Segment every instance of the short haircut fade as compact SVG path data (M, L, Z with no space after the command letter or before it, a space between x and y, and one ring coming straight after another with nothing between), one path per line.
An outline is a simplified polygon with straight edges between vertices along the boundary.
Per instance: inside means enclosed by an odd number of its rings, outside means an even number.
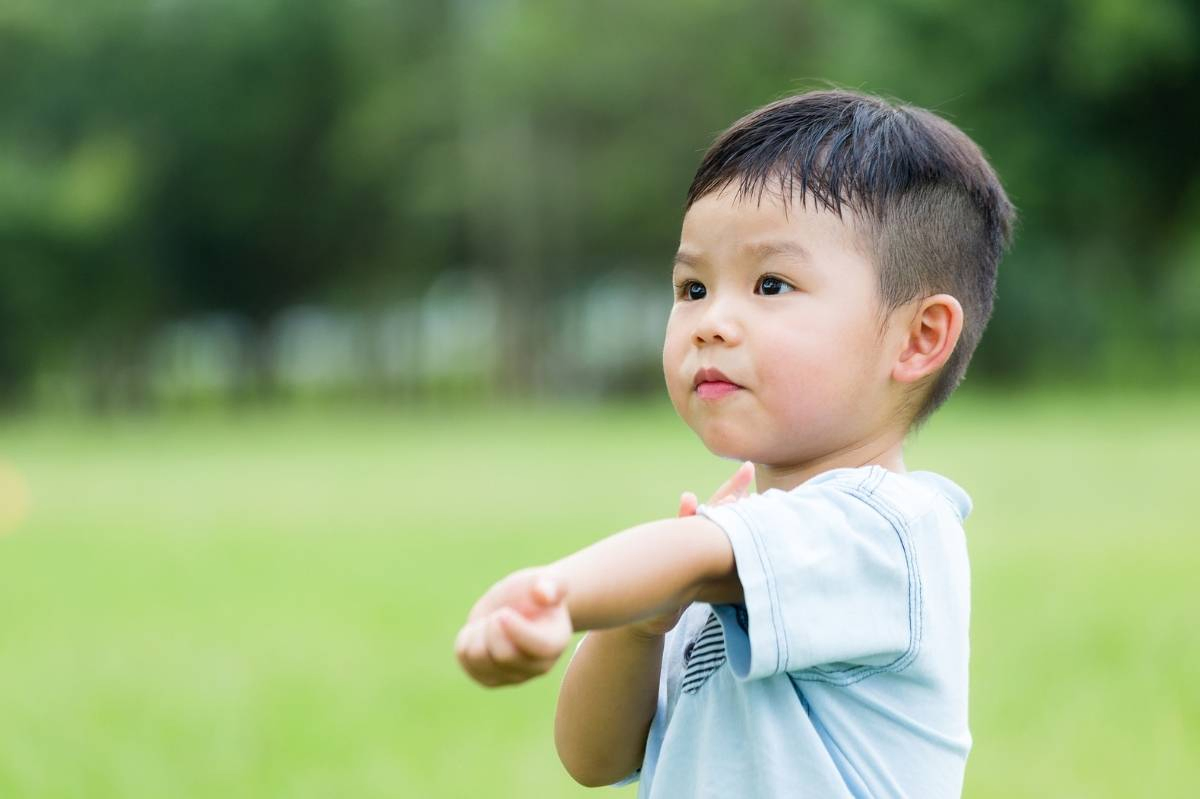
M687 194L686 207L714 191L736 183L739 197L761 193L775 179L785 204L794 195L838 213L848 206L865 223L867 246L878 267L882 317L913 299L944 292L956 297L964 309L963 329L954 351L909 422L919 426L948 398L962 379L993 310L997 265L1011 240L1016 212L979 147L956 126L927 110L845 90L813 91L778 100L746 115L721 134L705 154Z

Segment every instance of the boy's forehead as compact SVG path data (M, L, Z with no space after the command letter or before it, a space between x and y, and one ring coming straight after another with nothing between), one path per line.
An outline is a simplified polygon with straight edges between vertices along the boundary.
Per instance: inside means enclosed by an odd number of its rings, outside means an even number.
M786 203L775 193L767 191L760 195L743 196L729 188L700 197L685 213L676 265L698 266L710 255L760 260L773 256L783 256L800 264L811 265L831 251L860 250L859 232L855 214L845 212L840 216L809 199L796 196Z

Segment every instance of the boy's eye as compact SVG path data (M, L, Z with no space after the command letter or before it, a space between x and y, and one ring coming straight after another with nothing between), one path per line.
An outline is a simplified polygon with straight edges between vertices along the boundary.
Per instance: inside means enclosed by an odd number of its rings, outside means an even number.
M675 284L676 296L685 300L693 301L702 299L706 296L707 291L704 285L694 280L686 280ZM795 288L782 279L772 276L765 276L759 280L758 286L762 293L769 296L792 292Z
M761 290L764 295L775 295L789 292L795 290L791 285L779 278L771 276L764 276L759 283Z
M675 284L676 296L688 300L696 300L703 299L706 295L706 288L699 282L692 280L685 280L680 283Z

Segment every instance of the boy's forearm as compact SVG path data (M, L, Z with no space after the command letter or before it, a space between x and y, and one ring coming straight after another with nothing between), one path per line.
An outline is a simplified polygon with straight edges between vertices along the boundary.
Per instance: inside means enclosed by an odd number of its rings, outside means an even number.
M602 629L626 624L668 611L697 600L715 603L742 601L742 592L737 577L731 545L722 530L711 521L699 515L642 524L602 540L547 567L550 575L564 587L570 616L576 630Z
M656 709L664 636L644 635L626 626L614 629L593 631L586 636L568 667L559 695L555 723L555 744L561 762L574 779L587 786L607 785L625 777L641 764L648 732Z

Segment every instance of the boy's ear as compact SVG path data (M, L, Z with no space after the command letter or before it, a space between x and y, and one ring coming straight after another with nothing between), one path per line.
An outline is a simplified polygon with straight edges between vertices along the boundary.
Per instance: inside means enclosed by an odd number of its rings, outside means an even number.
M962 330L964 314L961 305L956 298L948 294L937 294L925 298L917 303L916 310L907 327L902 349L893 367L892 376L897 382L908 383L915 382L935 372L943 366L953 352Z

